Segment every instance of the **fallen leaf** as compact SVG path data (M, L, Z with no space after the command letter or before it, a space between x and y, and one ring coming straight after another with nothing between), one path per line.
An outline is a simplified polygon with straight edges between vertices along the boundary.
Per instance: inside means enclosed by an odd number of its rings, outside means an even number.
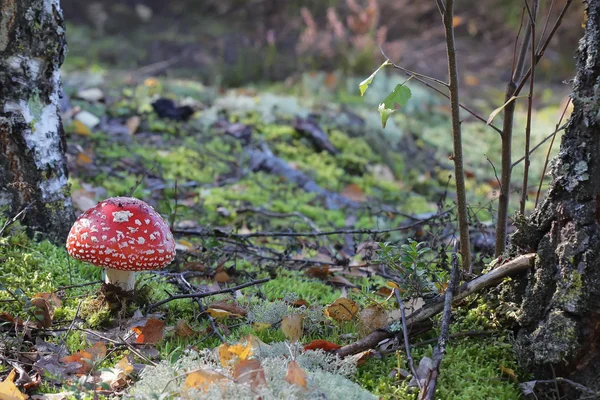
M293 342L298 341L302 337L303 329L302 325L303 321L303 316L300 314L292 314L284 317L281 323L281 329L287 339Z
M233 373L234 380L238 383L245 384L250 384L251 389L254 390L258 388L267 386L267 383L264 371L258 360L252 359L254 360L242 360L237 364L235 365Z
M136 343L141 344L154 344L161 340L163 336L164 321L154 318L150 318L144 326L138 326L131 329L138 334L138 336L135 341Z
M329 276L330 275L329 266L316 266L308 268L304 273L308 276L314 277L322 280L326 280Z
M214 277L214 280L219 283L225 283L229 282L230 278L230 276L224 271L219 271L221 272L217 272Z
M196 335L196 333L189 325L185 320L181 319L177 322L175 329L175 335L179 337L183 337L184 338Z
M250 339L245 346L239 343L233 345L229 345L226 343L221 344L217 349L219 356L220 363L224 367L228 367L232 360L245 360L252 355L252 340Z
M309 307L310 305L306 300L302 299L297 299L291 302L290 301L290 305L296 307Z
M131 364L126 356L125 356L116 364L115 368L119 369L125 376L129 376L134 370L134 366Z
M78 120L74 120L73 123L73 132L78 135L86 136L90 136L91 135L91 131L89 127L87 126L82 122Z
M258 322L256 322L252 324L253 329L258 333L262 332L272 326L270 323Z
M185 383L187 388L198 388L206 390L213 384L226 378L225 376L216 372L208 370L202 369L190 373L186 376Z
M126 122L126 125L130 133L131 134L135 134L137 131L141 123L141 117L139 116L133 116L129 118L128 118Z
M352 283L347 279L344 277L340 275L336 275L331 277L328 281L328 282L333 284L352 288L356 288L357 286Z
M370 350L367 350L351 356L349 356L349 359L356 365L363 365L370 358L374 355L375 355L375 351L372 349L368 349Z
M33 313L38 323L38 327L48 328L52 325L53 315L53 311L49 302L42 298L34 298L30 300L33 307Z
M352 183L348 185L342 190L341 195L351 200L358 202L363 202L367 199L366 195L362 189L356 184Z
M87 154L83 152L79 152L77 155L77 156L75 161L78 166L85 166L91 164L93 161L90 155Z
M339 345L322 339L317 339L304 346L304 351L320 349L326 351L333 351L343 347Z
M59 361L66 364L76 363L81 366L74 372L78 374L83 374L87 373L91 371L95 363L106 356L107 350L106 345L102 342L98 342L86 350L81 350L68 356L61 357Z
M329 317L333 319L338 322L347 321L351 320L357 316L359 309L358 304L351 300L346 298L338 298L335 302L328 306L325 310L325 314Z
M299 386L304 389L306 389L307 383L307 375L305 371L300 367L296 361L289 361L287 372L285 378L286 382L290 383L290 384Z
M239 305L235 300L219 300L221 301L216 301L209 304L207 308L215 308L228 311L233 314L240 316L247 315L247 310Z
M510 368L505 367L501 365L500 364L500 369L502 374L506 374L508 376L513 380L518 383L518 379L516 375L514 370Z
M210 315L210 316L216 319L225 319L231 317L235 317L240 318L243 316L239 315L233 314L229 311L215 308L210 308L205 311Z
M386 311L379 305L378 304L367 307L360 311L359 318L360 323L359 332L361 336L365 336L378 329L385 327L387 324L388 317Z
M12 370L4 381L0 383L0 399L5 400L26 400L27 396L20 392L16 385L14 384L14 380L16 376L16 371Z
M460 26L463 22L463 17L455 15L454 17L453 15L453 19L452 23L453 27L457 27Z
M465 82L467 86L476 86L480 84L480 82L479 78L473 75L469 74L467 74L464 79Z

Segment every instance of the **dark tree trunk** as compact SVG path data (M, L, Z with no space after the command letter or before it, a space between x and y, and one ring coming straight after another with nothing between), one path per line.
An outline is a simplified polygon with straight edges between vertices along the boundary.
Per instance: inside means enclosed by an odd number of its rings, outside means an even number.
M572 97L574 110L562 139L560 151L552 166L553 180L546 199L531 217L518 223L518 229L512 239L513 249L538 252L533 272L516 284L523 290L514 290L509 294L518 306L517 319L519 326L515 347L518 357L539 376L551 377L555 374L578 382L600 392L600 0L589 0L587 4L587 19L585 33L577 53L577 70Z
M59 68L63 61L66 49L64 23L58 0L0 0L0 211L14 215L28 205L32 204L25 216L25 223L32 232L39 231L47 234L50 239L58 241L65 239L74 217L67 181L64 135L58 109L60 82Z

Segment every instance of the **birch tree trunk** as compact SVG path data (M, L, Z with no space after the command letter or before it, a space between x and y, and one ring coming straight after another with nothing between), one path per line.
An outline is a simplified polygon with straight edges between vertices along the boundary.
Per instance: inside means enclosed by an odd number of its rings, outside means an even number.
M32 205L26 213L24 221L31 233L38 231L45 233L54 241L60 241L65 238L74 219L74 214L68 186L65 153L65 137L58 111L60 80L59 68L63 61L66 49L64 23L61 9L58 0L0 0L0 210L12 216L28 205Z
M550 377L557 376L571 379L600 392L600 0L588 0L587 5L587 21L577 54L577 70L572 97L574 110L562 139L560 151L552 166L553 179L547 197L541 205L529 218L518 223L518 230L512 237L513 251L535 251L537 255L535 266L531 273L515 285L507 298L515 302L519 327L514 348L521 361L540 376Z

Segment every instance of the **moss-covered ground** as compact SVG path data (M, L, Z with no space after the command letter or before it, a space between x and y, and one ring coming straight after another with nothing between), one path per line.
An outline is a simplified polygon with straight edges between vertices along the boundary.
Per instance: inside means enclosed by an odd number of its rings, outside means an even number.
M450 153L449 123L442 102L415 86L411 103L382 129L373 104L394 78L381 76L363 100L352 92L355 82L349 79L348 88L325 90L318 84L319 74L313 74L292 85L240 89L223 92L187 80L108 76L102 70L66 74L65 80L71 106L104 118L93 130L65 117L72 194L80 212L88 205L105 197L131 195L149 202L177 229L226 233L199 237L175 234L179 247L177 260L166 271L139 274L137 285L141 295L116 315L98 298L102 270L70 258L62 246L44 241L41 234L32 241L16 223L0 239L0 315L35 321L35 309L29 300L38 293L55 293L62 301L55 309L51 326L33 332L43 341L66 346L69 355L90 346L84 328L106 333L147 306L182 290L172 282L175 274L188 273L195 288L218 285L225 287L269 277L271 281L236 292L236 302L251 313L240 319L217 320L219 329L231 344L251 334L268 344L286 340L280 320L293 309L293 301L304 301L305 325L300 342L322 339L345 345L362 335L359 318L340 324L325 316L322 309L342 296L352 298L362 308L385 299L380 294L389 278L380 277L376 256L369 258L356 249L370 240L400 245L410 238L429 243L434 251L426 261L429 269L446 277L441 255L447 251L447 226L452 226L453 212L430 224L393 232L292 238L274 235L245 241L228 235L258 232L311 232L350 228L380 230L395 228L429 216L452 207L452 172L446 156ZM512 357L510 337L481 301L474 308L468 300L459 309L451 332L490 330L489 335L451 340L443 362L438 394L441 399L519 399L519 369ZM496 182L486 156L498 166L499 142L496 132L475 121L463 122L469 174L467 181L474 219L484 224L492 221ZM168 360L186 349L214 348L221 343L194 301L182 298L157 308L167 328L152 357L156 362ZM382 399L415 399L416 393L395 371L408 368L405 354L400 351L368 360L349 378ZM247 146L269 150L329 192L340 193L357 202L356 208L327 208L321 198L298 187L284 177L263 171L253 173L246 152ZM160 97L193 104L196 112L188 122L161 119L154 113L151 103ZM338 151L335 155L316 149L312 142L293 127L296 119L312 116ZM0 330L5 359L36 349L34 336L13 338L7 321ZM108 342L110 351L94 368L110 368L131 349ZM76 93L86 85L102 89L103 101L78 100ZM537 140L552 131L554 121L542 117L533 134ZM65 391L64 387L44 379L31 393ZM415 361L432 354L432 344L415 347L412 354ZM183 319L196 334L186 337L177 334L174 327ZM542 155L535 156L532 169L532 183L540 177ZM235 128L243 127L250 132L250 145L235 136ZM416 343L437 336L437 318L432 331L412 340ZM13 367L2 358L0 375L3 379ZM227 278L215 284L215 273L224 271ZM90 391L72 380L77 390L92 396ZM136 387L135 373L123 387ZM490 259L485 250L480 255L481 265ZM558 109L542 111L554 117ZM389 312L396 307L390 302L385 305ZM134 355L135 362L144 363L144 359Z

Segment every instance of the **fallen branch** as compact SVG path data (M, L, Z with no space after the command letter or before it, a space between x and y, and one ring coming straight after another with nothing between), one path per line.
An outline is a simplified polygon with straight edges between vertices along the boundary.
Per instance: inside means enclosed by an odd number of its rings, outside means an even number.
M173 234L177 234L182 235L198 237L224 237L236 239L241 239L257 237L314 237L335 235L342 234L380 234L406 230L411 229L447 214L451 210L449 210L436 214L428 218L406 225L394 228L376 230L366 229L341 229L329 231L303 232L255 232L244 234L227 233L222 230L215 229L193 230L185 230L177 229L173 230Z
M221 290L205 292L191 293L187 294L171 295L168 298L147 306L146 311L149 312L155 308L162 305L174 300L180 299L193 298L202 298L211 296L219 294L230 293L248 287L264 283L270 280L270 278L264 278L262 279L256 280L239 285L234 287L222 289Z
M496 285L507 277L524 271L530 268L533 264L536 254L530 253L518 257L471 281L463 283L456 291L454 297L453 302L457 302L483 289ZM336 354L342 357L353 354L375 347L379 342L396 334L401 328L397 321L383 329L377 330L360 340L345 346L337 350ZM407 324L409 327L415 324L419 324L425 322L430 318L439 313L443 310L445 296L440 295L422 308L407 316Z

